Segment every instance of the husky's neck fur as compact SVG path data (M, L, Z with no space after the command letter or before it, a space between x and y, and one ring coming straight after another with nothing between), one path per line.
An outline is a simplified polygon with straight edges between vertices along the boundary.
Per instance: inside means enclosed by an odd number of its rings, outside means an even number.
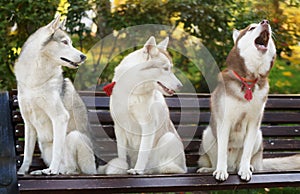
M26 56L26 49L23 53L23 56L19 58L17 63L16 64L15 68L15 72L17 76L17 81L26 87L35 88L43 87L45 83L49 82L51 79L55 79L60 78L57 80L63 80L63 75L62 73L63 71L61 66L57 66L51 63L49 63L49 60L45 60L45 56L42 56L38 54L37 53L35 57L30 58L30 63L29 64L29 60ZM35 80L30 78L35 77ZM19 74L18 74L18 73L19 72L24 72Z
M269 57L264 55L258 56L247 56L241 56L240 50L235 45L232 50L230 52L226 60L226 65L228 69L237 72L240 76L250 80L260 79L258 78L262 77L267 77L273 64L273 60L269 61Z

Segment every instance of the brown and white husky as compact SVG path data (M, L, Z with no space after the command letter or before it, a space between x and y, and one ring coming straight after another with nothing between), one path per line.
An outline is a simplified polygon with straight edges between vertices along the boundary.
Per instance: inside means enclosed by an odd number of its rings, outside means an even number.
M198 172L212 172L216 180L225 181L229 176L228 172L237 172L242 180L249 181L251 178L253 170L268 170L272 169L279 170L283 170L300 169L300 158L298 155L285 158L263 159L262 154L263 149L262 144L262 133L260 129L261 123L269 89L268 76L275 60L276 52L276 48L271 36L272 30L267 19L257 24L252 24L240 31L234 30L233 37L235 44L228 56L226 61L227 69L223 71L219 74L219 82L211 97L211 117L210 124L203 133L203 140L200 152L204 153L199 160L199 167Z

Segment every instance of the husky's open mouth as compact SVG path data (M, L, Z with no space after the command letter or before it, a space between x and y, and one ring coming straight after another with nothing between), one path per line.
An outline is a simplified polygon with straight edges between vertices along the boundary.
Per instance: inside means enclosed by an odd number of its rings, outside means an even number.
M62 57L60 57L60 59L68 63L77 68L78 66L79 68L79 64L75 62L69 60L69 59Z
M259 50L263 52L267 51L268 48L267 47L269 39L269 36L270 34L268 30L265 30L261 32L259 36L255 39L255 45L257 48Z
M159 81L157 82L160 87L161 85L161 87L167 94L172 95L176 92L175 91L170 89L165 86L160 82Z

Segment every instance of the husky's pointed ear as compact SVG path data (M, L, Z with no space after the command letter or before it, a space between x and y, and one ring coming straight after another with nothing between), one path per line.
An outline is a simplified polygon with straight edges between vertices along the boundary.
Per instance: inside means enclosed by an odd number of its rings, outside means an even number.
M157 54L158 50L156 47L156 41L154 37L152 35L147 41L144 46L144 53L146 53L152 56L156 54Z
M64 30L67 28L65 27L66 23L66 19L67 18L63 19L62 23L61 21L60 24L59 28L63 30Z
M232 35L234 43L235 43L240 33L240 31L236 29L233 30L233 35Z
M168 46L169 41L169 37L167 37L157 45L157 47L166 51Z
M48 24L48 26L51 30L53 32L57 30L60 26L60 15L61 14L57 15L55 19Z

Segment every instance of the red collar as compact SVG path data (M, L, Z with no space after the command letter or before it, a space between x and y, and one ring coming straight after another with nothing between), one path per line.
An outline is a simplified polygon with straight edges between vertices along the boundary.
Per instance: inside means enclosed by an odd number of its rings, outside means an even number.
M242 85L242 90L245 90L245 94L244 97L247 101L251 101L253 97L252 92L253 89L258 80L257 78L254 80L250 80L240 76L238 73L233 70L232 71L234 76L242 82L243 86Z
M103 89L107 95L107 96L111 96L114 86L115 86L116 82L111 82L113 83L108 84L103 87Z

